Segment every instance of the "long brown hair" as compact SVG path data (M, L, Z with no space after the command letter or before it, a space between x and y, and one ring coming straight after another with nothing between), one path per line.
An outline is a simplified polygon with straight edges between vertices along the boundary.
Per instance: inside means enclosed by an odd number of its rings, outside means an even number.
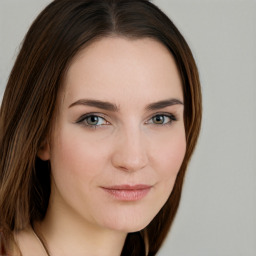
M201 121L201 95L199 78L197 68L191 52L185 40L176 27L164 13L147 0L55 0L44 9L33 23L25 38L21 49L11 73L4 95L0 112L0 226L5 235L5 239L11 241L13 231L22 229L29 224L43 219L47 209L50 192L50 163L41 161L37 156L38 149L50 130L58 92L65 72L73 57L83 48L96 39L112 35L133 38L142 38L149 37L157 40L167 47L174 57L182 79L185 106L184 117L187 146L186 154L178 175L172 192L168 200L148 226L143 231L128 234L123 250L122 255L146 255L145 238L148 245L147 255L155 255L165 239L176 214L181 196L182 186L186 168L196 144L199 133Z

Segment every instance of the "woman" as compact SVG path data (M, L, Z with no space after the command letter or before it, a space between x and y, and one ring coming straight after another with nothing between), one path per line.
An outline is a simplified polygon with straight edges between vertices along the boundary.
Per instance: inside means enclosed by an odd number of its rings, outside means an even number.
M1 246L2 254L27 256L32 255L156 255L169 231L178 207L186 168L195 146L199 134L201 118L201 94L197 69L189 47L175 26L158 8L148 1L134 0L130 1L116 0L55 0L42 11L29 30L10 76L3 99L0 116L0 148L1 152L0 179L0 208Z

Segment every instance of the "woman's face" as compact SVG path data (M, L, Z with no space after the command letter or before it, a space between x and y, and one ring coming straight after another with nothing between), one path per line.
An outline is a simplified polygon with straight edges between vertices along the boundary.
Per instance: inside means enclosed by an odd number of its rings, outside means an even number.
M183 115L183 96L181 80L174 59L166 48L158 42L149 38L133 40L117 37L108 37L95 42L80 52L72 62L64 80L63 88L59 96L57 115L54 125L49 147L38 155L43 159L50 159L52 171L52 182L51 207L57 211L61 209L58 214L80 218L86 223L107 229L129 232L141 230L150 222L163 206L170 194L185 154L186 145Z

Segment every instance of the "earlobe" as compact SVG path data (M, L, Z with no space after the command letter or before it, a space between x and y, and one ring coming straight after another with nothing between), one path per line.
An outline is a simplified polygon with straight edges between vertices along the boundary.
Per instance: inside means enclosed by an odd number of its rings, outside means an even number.
M46 161L50 159L50 146L48 141L44 141L40 147L38 151L37 155L41 160Z

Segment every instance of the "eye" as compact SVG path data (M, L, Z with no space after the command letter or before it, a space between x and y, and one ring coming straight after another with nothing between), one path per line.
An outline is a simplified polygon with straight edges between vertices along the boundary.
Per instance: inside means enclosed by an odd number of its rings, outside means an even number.
M158 114L154 116L151 119L145 123L149 124L160 125L164 125L171 124L172 122L177 120L175 116L171 114Z
M110 123L106 121L106 119L95 114L88 114L83 116L76 122L86 126L93 127L101 126L105 125L109 125Z
M154 116L152 119L153 123L156 124L162 124L166 123L166 116L160 115L156 115L158 116Z

